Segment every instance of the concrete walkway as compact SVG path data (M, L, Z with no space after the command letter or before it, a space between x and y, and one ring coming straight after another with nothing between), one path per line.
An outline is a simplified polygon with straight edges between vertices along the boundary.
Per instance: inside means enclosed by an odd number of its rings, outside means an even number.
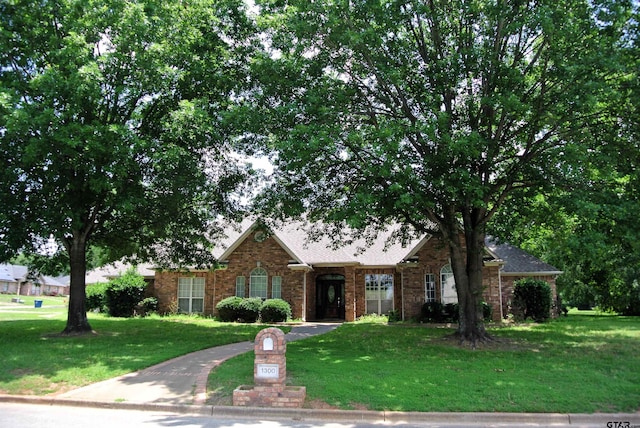
M93 384L55 396L61 399L82 400L107 403L168 404L179 405L206 404L206 389L208 376L211 370L229 358L253 350L253 342L246 341L207 349L188 354L133 373ZM329 332L340 325L333 323L306 323L295 327L284 337L290 342Z

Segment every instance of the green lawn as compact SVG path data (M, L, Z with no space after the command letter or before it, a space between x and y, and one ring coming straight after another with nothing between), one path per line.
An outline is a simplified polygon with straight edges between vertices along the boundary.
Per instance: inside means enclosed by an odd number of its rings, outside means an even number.
M640 409L640 318L571 313L569 317L542 324L492 328L491 333L499 340L476 350L462 348L448 338L454 330L406 324L347 323L332 333L287 344L288 384L307 386L307 406L325 406L348 409L427 411L585 412L634 412ZM0 295L0 393L42 395L63 391L137 370L189 352L227 343L252 339L263 326L218 323L210 319L184 316L120 319L89 313L90 323L98 334L84 337L57 337L66 324L65 299L44 297L43 308L34 308L33 298L23 297L25 304L11 303L11 296ZM253 384L253 353L247 353L229 361L213 372L209 379L210 403L230 404L233 389L240 384Z
M492 328L491 332L498 341L474 350L462 348L448 337L454 330L403 324L392 325L359 323L345 324L332 333L287 345L287 364L288 384L307 386L307 405L352 409L412 411L549 412L591 413L596 412L634 412L640 410L640 318L573 314L547 324ZM249 353L232 359L213 372L209 379L210 403L229 404L233 389L239 384L253 384L253 354Z
M128 319L112 318L99 314L89 313L90 324L97 334L80 337L61 337L57 335L64 329L66 321L66 309L64 298L43 298L43 308L34 308L33 298L24 297L25 304L10 304L11 296L0 294L0 393L42 395L64 391L138 370L186 353L219 345L253 339L259 330L265 327L260 325L240 325L216 322L211 319L187 316L135 318Z

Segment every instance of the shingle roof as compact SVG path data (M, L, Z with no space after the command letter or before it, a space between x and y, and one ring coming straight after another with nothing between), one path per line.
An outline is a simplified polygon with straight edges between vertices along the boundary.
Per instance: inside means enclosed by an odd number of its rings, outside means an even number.
M357 240L350 245L334 248L331 244L331 238L326 236L318 241L310 240L309 235L310 225L302 222L293 222L271 229L274 237L290 254L292 258L302 264L317 265L357 264L371 266L395 266L410 256L426 242L426 238L410 240L405 246L398 242L388 242L389 235L393 232L393 228L381 233L371 242L367 242L363 239ZM488 236L485 243L490 258L504 262L503 274L561 274L562 272L553 266L544 262L520 249L507 243L500 243ZM257 225L255 219L248 219L228 232L227 237L213 254L222 260L236 249L238 245L253 234L254 229Z
M106 282L125 273L131 266L130 264L126 264L122 262L115 262L96 269L86 272L86 284L92 284ZM151 264L142 263L136 266L137 272L144 277L152 277L156 274Z
M25 266L9 264L0 264L0 275L2 275L2 281L8 281L13 282L26 279L27 274L29 269ZM6 277L7 279L3 279Z
M542 274L551 274L558 275L563 272L549 264L544 262L519 248L507 243L498 243L493 237L487 237L485 241L486 248L498 259L503 260L505 264L502 272L507 274L526 273L531 274L535 273Z
M12 265L0 264L0 281L9 282L14 282L15 280L14 276L13 275L13 270L9 268Z
M291 257L299 262L311 265L360 264L372 266L391 266L399 263L406 258L411 251L421 240L415 239L404 245L399 242L387 242L393 229L380 233L371 242L367 242L363 239L356 240L349 245L333 248L329 235L317 240L309 239L311 225L300 222L292 222L272 229L273 237L290 253ZM256 226L256 221L244 221L239 228L240 232L236 229L227 234L227 238L213 254L219 258L223 259L231 253L237 245L249 237Z

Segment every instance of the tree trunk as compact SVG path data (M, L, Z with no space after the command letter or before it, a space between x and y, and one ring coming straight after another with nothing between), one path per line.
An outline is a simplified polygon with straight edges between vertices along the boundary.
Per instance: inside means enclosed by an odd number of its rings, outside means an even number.
M92 329L88 321L86 311L86 240L81 233L74 233L67 246L70 262L70 285L68 315L66 327L61 334L65 335L78 335L91 333Z
M484 240L485 234L481 228L472 228L464 233L465 238L462 242L458 221L454 219L447 227L447 229L443 234L449 246L451 264L455 280L459 307L459 323L457 334L461 342L469 341L475 347L478 341L482 342L491 339L485 329L482 304L483 278L482 270L483 266Z

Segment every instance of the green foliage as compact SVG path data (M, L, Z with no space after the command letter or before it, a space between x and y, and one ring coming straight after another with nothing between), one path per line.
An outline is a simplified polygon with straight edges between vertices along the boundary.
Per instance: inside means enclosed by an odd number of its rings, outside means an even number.
M492 319L493 311L493 307L488 303L483 301L482 303L482 307L483 317L485 321L491 321Z
M216 306L216 310L221 321L226 322L233 322L237 321L240 317L240 305L243 300L243 298L235 296L231 296L220 301Z
M158 299L154 297L147 297L138 303L138 305L141 309L142 310L142 314L146 316L153 313L157 313L158 309Z
M369 314L365 314L359 317L355 321L355 323L360 324L387 324L389 321L389 316L382 314L373 313Z
M622 130L619 124L629 119L613 115L610 107L633 102L633 93L621 87L637 87L637 48L626 50L637 33L631 2L618 2L610 9L605 3L577 0L566 2L495 2L435 1L400 4L389 2L346 2L294 0L283 2L257 0L263 12L264 29L278 55L266 56L254 64L263 89L254 124L278 159L274 185L266 189L263 205L283 216L302 215L327 222L327 234L344 243L359 235L371 237L390 224L403 225L397 239L439 232L448 247L457 278L471 277L470 283L458 285L465 298L474 299L482 293L481 275L475 275L483 254L482 241L486 225L510 198L517 202L526 191L566 186L563 175L580 175L594 153L611 152L608 137ZM467 241L465 250L459 238L461 224ZM462 324L472 330L482 320ZM464 334L483 334L479 329Z
M422 307L420 320L421 322L442 323L454 323L459 321L459 304L453 303L443 304L434 300L433 302L426 302ZM493 308L487 303L482 301L483 321L491 321Z
M110 281L106 288L106 305L111 316L118 317L130 317L134 315L134 311L136 307L143 299L146 283L141 275L133 268L120 276Z
M185 3L144 0L48 1L0 1L0 165L0 237L0 260L5 260L18 252L37 253L51 234L58 245L55 261L65 261L70 268L69 322L65 331L79 333L92 330L86 321L83 281L86 272L87 248L100 248L99 259L111 261L134 255L168 266L171 262L207 266L213 264L210 239L220 231L215 220L222 215L234 215L239 208L237 196L251 172L233 156L240 148L232 142L234 114L230 114L246 80L247 55L251 50L253 25L246 15L243 0L207 0Z
M276 322L284 322L292 317L292 312L290 304L284 300L280 299L267 299L262 304L260 311L260 320L265 323Z
M431 301L423 304L421 308L421 321L426 322L440 323L445 321L444 312L444 306L441 302L435 301Z
M93 284L87 285L86 290L86 307L88 311L92 311L96 310L102 312L107 312L107 304L106 291L109 284L107 283L97 283Z
M387 315L388 319L388 322L392 323L401 321L401 315L399 311L397 310L390 310Z
M552 294L551 289L548 283L544 281L531 278L526 278L515 282L512 302L512 312L516 320L521 321L531 319L537 322L543 322L549 319L552 301Z
M460 308L458 304L456 303L448 303L444 305L444 312L445 318L447 322L457 322L459 321L460 313Z

